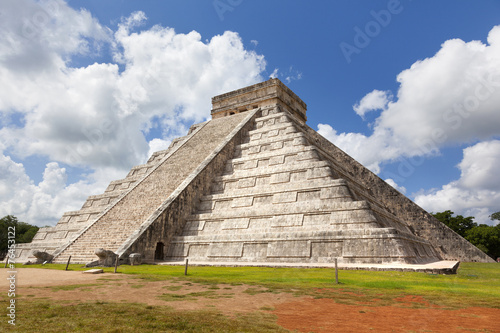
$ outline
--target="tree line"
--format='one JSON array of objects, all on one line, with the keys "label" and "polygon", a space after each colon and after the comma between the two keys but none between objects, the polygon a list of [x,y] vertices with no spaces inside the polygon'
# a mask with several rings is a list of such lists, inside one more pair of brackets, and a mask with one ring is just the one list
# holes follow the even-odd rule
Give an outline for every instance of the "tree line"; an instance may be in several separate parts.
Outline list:
[{"label": "tree line", "polygon": [[18,221],[16,217],[11,215],[7,215],[0,219],[0,260],[3,260],[7,253],[8,247],[8,231],[13,229],[9,229],[9,227],[15,227],[15,243],[27,243],[31,242],[33,238],[39,229],[39,227],[23,222]]},{"label": "tree line", "polygon": [[[495,226],[491,226],[484,224],[477,224],[472,216],[466,217],[459,215],[453,216],[454,212],[447,210],[446,211],[433,214],[432,215],[442,222],[471,243],[494,259],[500,257],[500,222]],[[493,221],[497,220],[500,221],[500,212],[496,212],[489,216]]]}]

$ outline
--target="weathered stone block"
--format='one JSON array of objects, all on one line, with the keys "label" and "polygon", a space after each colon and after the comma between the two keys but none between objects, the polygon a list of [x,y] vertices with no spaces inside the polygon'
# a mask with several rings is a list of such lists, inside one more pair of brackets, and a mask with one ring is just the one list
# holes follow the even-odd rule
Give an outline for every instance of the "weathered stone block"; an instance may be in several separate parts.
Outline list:
[{"label": "weathered stone block", "polygon": [[133,253],[129,255],[129,259],[130,265],[138,265],[142,264],[142,255],[139,253]]},{"label": "weathered stone block", "polygon": [[248,260],[249,259],[253,261],[263,261],[267,258],[267,254],[268,244],[266,243],[245,243],[243,249],[243,253],[242,257]]},{"label": "weathered stone block", "polygon": [[270,184],[282,183],[289,182],[290,180],[290,173],[276,173],[278,174],[273,174],[271,175]]},{"label": "weathered stone block", "polygon": [[209,246],[209,244],[190,244],[189,247],[188,254],[186,254],[190,257],[195,258],[202,258],[207,257]]},{"label": "weathered stone block", "polygon": [[296,202],[297,200],[297,192],[284,192],[280,193],[277,193],[273,195],[273,203],[277,203]]},{"label": "weathered stone block", "polygon": [[301,226],[303,225],[303,221],[304,215],[302,214],[296,214],[294,215],[283,215],[273,216],[271,224],[272,227],[286,227]]},{"label": "weathered stone block", "polygon": [[268,244],[267,257],[272,258],[280,257],[283,258],[297,257],[302,258],[309,258],[311,255],[311,245],[310,241],[277,241],[275,242],[271,242]]},{"label": "weathered stone block", "polygon": [[250,178],[248,178],[240,179],[238,182],[238,187],[241,188],[246,188],[255,186],[255,184],[256,178],[254,177]]},{"label": "weathered stone block", "polygon": [[229,243],[215,243],[211,244],[209,249],[208,256],[209,257],[234,257],[238,258],[242,256],[243,250],[243,243],[238,243],[233,242]]},{"label": "weathered stone block", "polygon": [[334,261],[331,259],[343,257],[342,256],[343,242],[339,241],[340,242],[334,242],[327,240],[320,242],[312,242],[311,247],[311,256],[315,258],[326,258],[330,261]]},{"label": "weathered stone block", "polygon": [[285,159],[285,157],[284,155],[280,155],[278,156],[274,156],[269,159],[269,163],[270,167],[272,165],[283,164]]},{"label": "weathered stone block", "polygon": [[244,207],[249,207],[253,205],[253,197],[238,197],[233,199],[231,207],[233,208]]},{"label": "weathered stone block", "polygon": [[346,197],[351,198],[351,195],[347,187],[348,186],[337,186],[335,187],[321,188],[320,198],[323,199],[337,198],[342,197]]},{"label": "weathered stone block", "polygon": [[240,229],[245,229],[249,228],[250,218],[238,218],[236,219],[231,219],[225,220],[222,224],[222,228],[223,230]]},{"label": "weathered stone block", "polygon": [[307,172],[307,179],[324,178],[333,176],[329,167],[314,167],[316,168],[308,169]]}]

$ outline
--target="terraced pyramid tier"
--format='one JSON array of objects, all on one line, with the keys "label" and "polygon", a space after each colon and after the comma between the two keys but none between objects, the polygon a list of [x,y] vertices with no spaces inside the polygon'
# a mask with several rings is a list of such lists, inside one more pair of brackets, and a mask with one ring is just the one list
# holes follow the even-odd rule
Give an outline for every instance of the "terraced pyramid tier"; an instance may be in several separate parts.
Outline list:
[{"label": "terraced pyramid tier", "polygon": [[168,260],[182,260],[187,258],[198,261],[298,262],[333,262],[336,257],[345,262],[395,262],[416,263],[436,261],[440,258],[428,242],[412,234],[407,225],[387,212],[381,214],[372,210],[368,202],[354,197],[346,181],[338,177],[327,161],[322,160],[316,148],[309,144],[303,133],[297,129],[289,114],[276,106],[263,110],[263,115],[255,120],[254,127],[245,137],[242,144],[236,146],[233,158],[227,161],[224,173],[214,178],[210,194],[202,197],[194,214],[188,217],[183,232],[172,240],[167,256]]}]

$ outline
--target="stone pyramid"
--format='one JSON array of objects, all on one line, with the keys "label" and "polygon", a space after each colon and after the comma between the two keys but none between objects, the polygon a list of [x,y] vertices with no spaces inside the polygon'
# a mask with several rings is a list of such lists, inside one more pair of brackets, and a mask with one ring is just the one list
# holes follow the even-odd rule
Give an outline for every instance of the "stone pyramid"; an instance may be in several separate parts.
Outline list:
[{"label": "stone pyramid", "polygon": [[211,121],[191,126],[187,136],[174,140],[168,150],[155,153],[147,163],[133,168],[125,179],[112,182],[104,194],[89,197],[80,211],[65,213],[55,227],[40,229],[31,244],[18,247],[19,260],[28,259],[33,249],[49,252],[55,256],[54,262],[64,263],[72,255],[72,262],[87,263],[96,260],[94,249],[101,248],[113,251],[123,258],[134,252],[140,253],[148,260],[177,261],[187,259],[203,262],[282,263],[331,263],[336,257],[341,263],[358,264],[375,263],[422,264],[444,260],[478,261],[487,262],[490,258],[306,125],[306,104],[277,78],[214,97]]}]

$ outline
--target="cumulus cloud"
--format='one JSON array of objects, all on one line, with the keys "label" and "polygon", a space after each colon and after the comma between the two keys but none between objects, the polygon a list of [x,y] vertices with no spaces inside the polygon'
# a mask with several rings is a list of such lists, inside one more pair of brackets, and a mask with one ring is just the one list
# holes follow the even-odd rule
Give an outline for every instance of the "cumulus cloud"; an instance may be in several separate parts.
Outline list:
[{"label": "cumulus cloud", "polygon": [[416,197],[416,202],[431,211],[451,209],[461,213],[474,215],[483,223],[488,221],[487,216],[500,208],[495,206],[500,198],[500,181],[494,170],[498,167],[498,141],[494,141],[500,134],[500,26],[495,26],[488,34],[487,43],[454,39],[446,41],[434,56],[418,61],[398,75],[399,88],[395,97],[391,96],[390,92],[375,90],[366,95],[353,107],[355,112],[362,117],[368,112],[380,109],[381,113],[374,122],[373,131],[370,135],[359,133],[337,133],[329,124],[318,124],[318,132],[375,172],[380,173],[382,163],[392,163],[398,161],[417,161],[419,166],[423,159],[439,154],[443,147],[476,144],[464,150],[464,157],[459,167],[462,173],[460,179],[427,193],[419,193]]},{"label": "cumulus cloud", "polygon": [[339,147],[347,152],[351,156],[375,173],[379,173],[381,170],[380,161],[389,160],[398,155],[394,152],[394,148],[389,147],[387,142],[385,141],[386,137],[384,132],[375,133],[370,137],[360,133],[340,133],[340,134],[329,125],[325,124],[318,124],[318,133],[320,134]]},{"label": "cumulus cloud", "polygon": [[43,179],[38,185],[33,182],[27,174],[23,164],[14,162],[9,156],[0,155],[0,216],[14,215],[21,220],[41,226],[54,225],[60,217],[64,211],[77,210],[82,206],[88,195],[102,193],[108,185],[108,176],[119,176],[111,169],[107,170],[102,169],[75,183],[67,184],[67,176],[66,169],[61,167],[55,162],[47,163],[43,175]]},{"label": "cumulus cloud", "polygon": [[389,178],[384,181],[400,192],[404,194],[406,193],[406,188],[403,186],[398,185],[393,179]]},{"label": "cumulus cloud", "polygon": [[278,77],[279,69],[280,68],[275,68],[272,73],[271,73],[269,77],[272,78],[276,78]]},{"label": "cumulus cloud", "polygon": [[445,185],[441,188],[432,190],[426,193],[420,193],[416,195],[415,202],[430,211],[439,212],[437,211],[451,210],[458,214],[476,217],[475,221],[479,223],[494,224],[488,217],[492,212],[500,211],[500,174],[498,171],[500,164],[500,140],[492,140],[479,143],[465,149],[462,161],[457,165],[461,172],[460,178]]},{"label": "cumulus cloud", "polygon": [[[39,216],[45,221],[44,213],[56,220],[65,208],[78,209],[93,186],[103,188],[103,184],[124,176],[131,166],[143,163],[154,149],[164,149],[175,136],[185,135],[191,123],[203,121],[210,116],[211,96],[261,81],[266,63],[263,56],[245,49],[238,33],[227,31],[204,42],[196,30],[186,34],[176,33],[174,29],[157,25],[149,29],[140,28],[147,18],[144,12],[135,12],[123,19],[114,32],[99,23],[88,11],[71,9],[63,0],[20,0],[1,2],[0,11],[4,14],[0,23],[0,112],[0,139],[3,162],[0,166],[0,175],[10,174],[8,179],[2,178],[1,188],[9,188],[13,180],[23,183],[21,194],[26,199],[17,204],[4,196],[0,212],[32,217]],[[59,164],[48,164],[43,181],[37,185],[30,180],[21,164],[13,162],[9,155],[20,161],[27,156],[42,156]],[[79,66],[72,65],[74,55],[90,58],[101,53],[105,45],[111,46],[113,61]],[[90,174],[80,183],[66,184],[67,171],[60,164],[88,169]],[[79,203],[65,206],[56,202],[74,189],[80,185]],[[158,133],[159,137],[150,136],[151,131]],[[28,222],[38,223],[36,219]]]},{"label": "cumulus cloud", "polygon": [[[488,34],[487,44],[477,41],[465,42],[459,39],[449,40],[443,43],[440,50],[433,56],[416,62],[397,76],[399,87],[395,100],[391,101],[389,92],[375,90],[365,96],[354,107],[356,113],[362,116],[371,110],[382,109],[381,113],[376,120],[372,134],[368,136],[356,133],[336,133],[328,138],[348,152],[366,158],[363,162],[372,165],[379,165],[383,162],[393,161],[402,156],[426,156],[437,154],[442,147],[490,139],[500,134],[500,26],[496,26]],[[377,151],[376,155],[369,152],[373,149]],[[359,140],[364,141],[361,146]]]},{"label": "cumulus cloud", "polygon": [[353,106],[353,110],[362,117],[368,112],[376,110],[380,110],[385,109],[387,105],[392,98],[392,94],[388,91],[373,90],[373,91],[363,97],[359,103],[357,103]]}]

